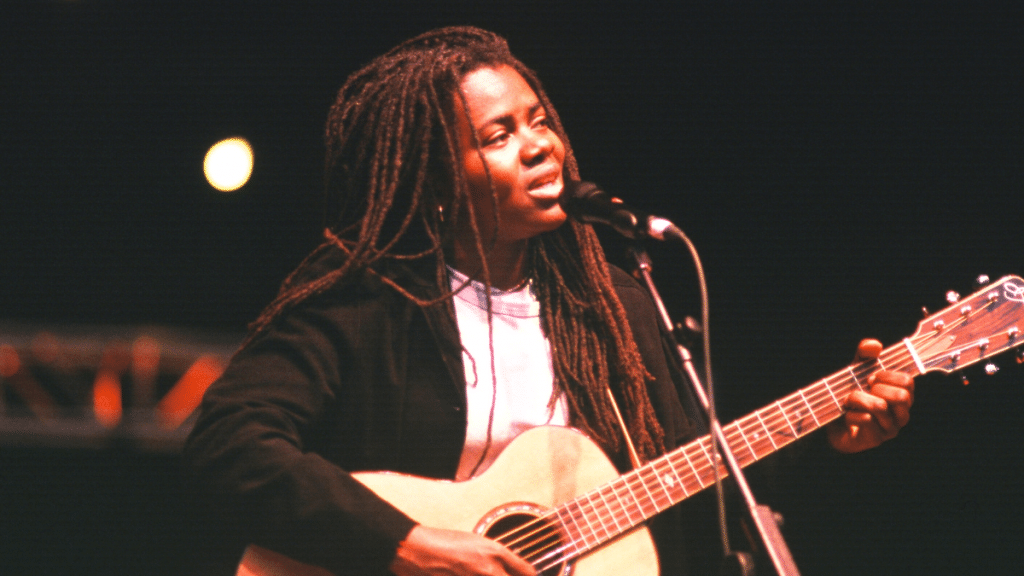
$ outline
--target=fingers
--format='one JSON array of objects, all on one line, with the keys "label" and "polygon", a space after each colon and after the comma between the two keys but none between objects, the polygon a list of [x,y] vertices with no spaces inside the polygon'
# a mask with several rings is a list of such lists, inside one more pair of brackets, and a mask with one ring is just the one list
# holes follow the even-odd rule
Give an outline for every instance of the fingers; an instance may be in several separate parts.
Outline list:
[{"label": "fingers", "polygon": [[399,546],[395,558],[390,567],[392,572],[400,576],[536,576],[533,566],[498,543],[475,534],[416,526]]},{"label": "fingers", "polygon": [[[830,443],[837,449],[844,452],[857,452],[875,447],[887,440],[894,438],[909,421],[911,408],[914,398],[914,383],[912,377],[905,373],[891,370],[881,370],[868,377],[865,388],[851,393],[842,404],[845,411],[842,419],[829,426],[828,435]],[[882,343],[874,339],[865,339],[858,344],[856,355],[856,361],[874,360],[878,358],[883,349]]]},{"label": "fingers", "polygon": [[[861,435],[866,434],[876,437],[880,440],[887,440],[896,436],[902,426],[899,415],[890,409],[889,404],[876,398],[858,392],[851,395],[848,404],[848,411],[844,417],[846,425],[853,429],[857,429],[857,433]],[[865,399],[865,395],[871,400]]]},{"label": "fingers", "polygon": [[[894,416],[897,426],[901,428],[906,425],[910,418],[910,409],[914,401],[914,381],[909,375],[899,372],[886,371],[875,375],[870,390],[871,394],[884,400],[887,404],[888,412]],[[869,379],[870,384],[873,379]]]},{"label": "fingers", "polygon": [[873,339],[863,339],[858,345],[855,357],[856,361],[868,360],[877,358],[883,349],[883,345],[880,341]]},{"label": "fingers", "polygon": [[536,576],[537,572],[532,565],[517,555],[508,550],[507,548],[500,546],[502,553],[502,559],[508,572],[513,576]]},{"label": "fingers", "polygon": [[913,379],[901,372],[881,371],[868,378],[869,390],[853,392],[848,398],[845,406],[847,410],[846,420],[849,424],[863,427],[876,425],[882,438],[888,439],[895,436],[901,428],[910,421],[910,409],[913,403]]}]

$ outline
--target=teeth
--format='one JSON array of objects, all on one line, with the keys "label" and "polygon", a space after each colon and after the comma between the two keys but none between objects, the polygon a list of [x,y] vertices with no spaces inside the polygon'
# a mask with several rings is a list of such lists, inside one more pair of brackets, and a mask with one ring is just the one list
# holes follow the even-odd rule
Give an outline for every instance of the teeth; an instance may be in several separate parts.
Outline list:
[{"label": "teeth", "polygon": [[555,183],[558,177],[553,177],[540,182],[539,182],[532,186],[532,189],[536,189],[544,187],[551,185]]}]

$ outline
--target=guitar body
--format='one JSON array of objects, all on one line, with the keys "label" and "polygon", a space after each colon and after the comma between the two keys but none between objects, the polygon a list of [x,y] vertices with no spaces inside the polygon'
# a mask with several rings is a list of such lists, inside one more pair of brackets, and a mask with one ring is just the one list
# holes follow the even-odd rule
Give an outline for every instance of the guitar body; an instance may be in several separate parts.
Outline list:
[{"label": "guitar body", "polygon": [[[619,474],[598,446],[586,436],[570,428],[538,427],[524,433],[515,439],[483,474],[464,482],[440,481],[393,473],[354,473],[354,477],[384,499],[423,525],[485,534],[488,528],[500,521],[515,521],[516,517],[540,512],[577,497],[618,478]],[[571,574],[578,576],[655,576],[660,572],[654,545],[648,530],[640,526],[577,560]],[[251,545],[243,557],[236,576],[322,576],[328,572]]]}]

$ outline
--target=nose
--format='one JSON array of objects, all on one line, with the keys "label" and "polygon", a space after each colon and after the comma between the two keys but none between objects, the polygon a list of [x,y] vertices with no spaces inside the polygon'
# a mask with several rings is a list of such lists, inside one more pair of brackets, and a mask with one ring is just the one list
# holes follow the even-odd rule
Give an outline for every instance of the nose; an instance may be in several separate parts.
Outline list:
[{"label": "nose", "polygon": [[541,162],[550,155],[557,145],[556,141],[557,137],[551,130],[546,130],[541,132],[529,131],[521,151],[521,155],[524,165],[532,165]]}]

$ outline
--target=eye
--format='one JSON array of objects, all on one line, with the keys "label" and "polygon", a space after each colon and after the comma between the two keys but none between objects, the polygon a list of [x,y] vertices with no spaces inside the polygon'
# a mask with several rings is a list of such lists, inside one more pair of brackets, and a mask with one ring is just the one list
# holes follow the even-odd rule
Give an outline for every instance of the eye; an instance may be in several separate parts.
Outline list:
[{"label": "eye", "polygon": [[481,146],[486,147],[490,147],[500,145],[506,142],[510,138],[510,134],[506,131],[502,130],[490,134],[481,139]]}]

